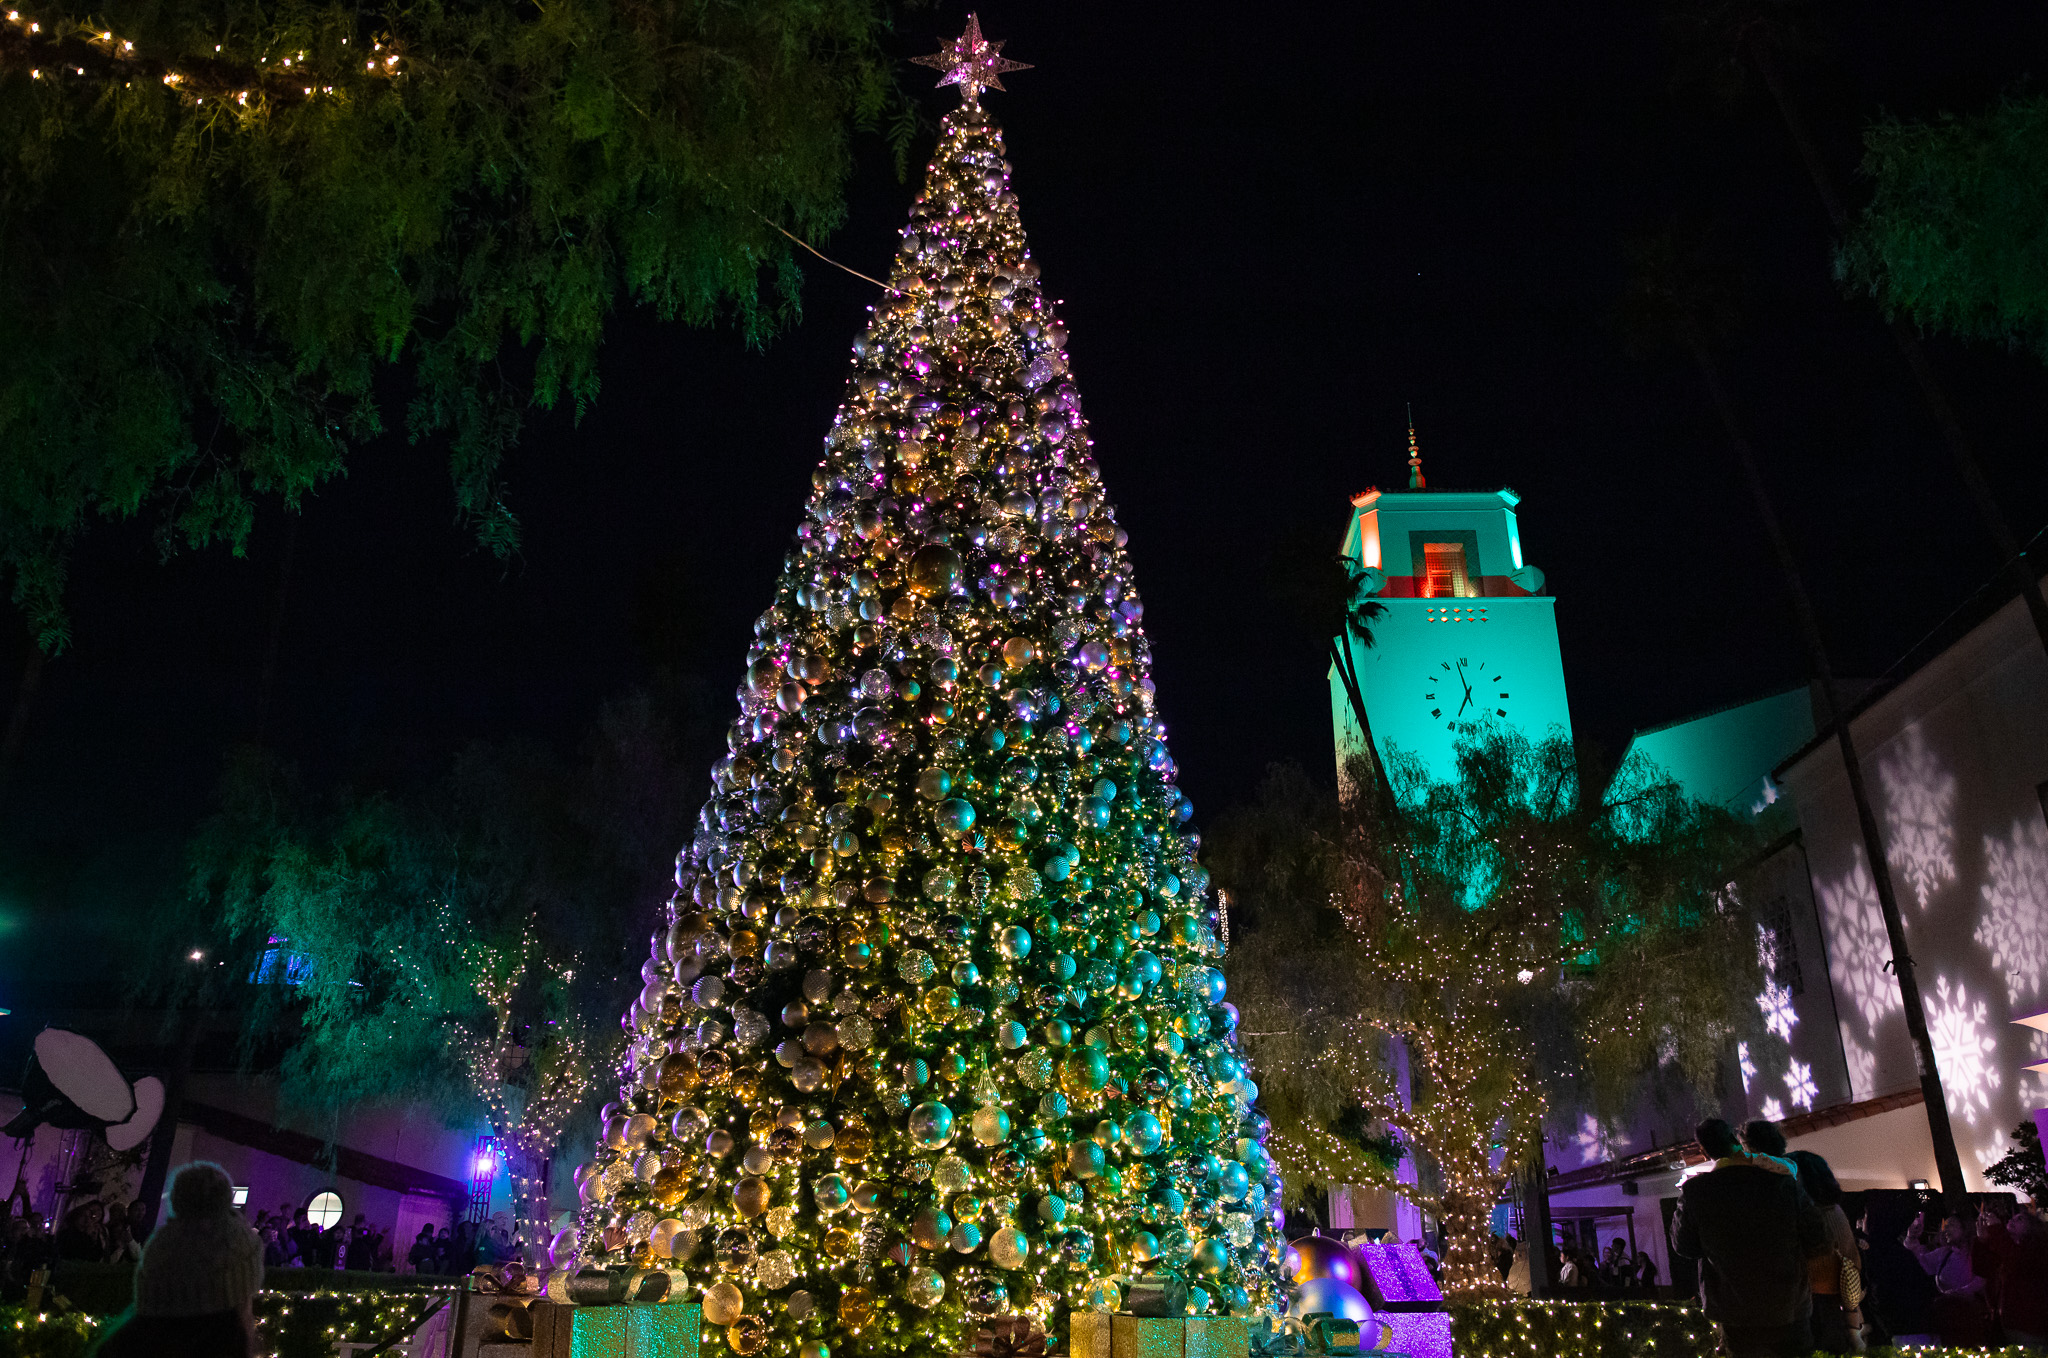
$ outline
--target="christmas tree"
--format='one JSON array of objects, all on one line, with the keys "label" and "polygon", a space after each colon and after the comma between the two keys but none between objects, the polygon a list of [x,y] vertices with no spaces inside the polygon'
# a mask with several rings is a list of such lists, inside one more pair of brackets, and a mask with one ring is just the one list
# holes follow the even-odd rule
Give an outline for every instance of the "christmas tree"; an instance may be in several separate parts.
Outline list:
[{"label": "christmas tree", "polygon": [[703,1301],[708,1340],[739,1352],[962,1352],[985,1316],[1029,1313],[1057,1328],[1071,1309],[1112,1309],[1139,1276],[1185,1283],[1191,1312],[1252,1314],[1278,1299],[1278,1179],[1225,997],[1208,883],[1155,708],[1142,603],[1093,455],[1060,324],[1026,246],[1000,134],[979,103],[1009,63],[971,22],[934,64],[961,90],[904,233],[885,299],[874,309],[771,607],[759,618],[728,744],[633,1007],[620,1101],[608,1108],[598,1157],[578,1175],[585,1206],[570,1252],[585,1266],[669,1269],[672,1285]]}]

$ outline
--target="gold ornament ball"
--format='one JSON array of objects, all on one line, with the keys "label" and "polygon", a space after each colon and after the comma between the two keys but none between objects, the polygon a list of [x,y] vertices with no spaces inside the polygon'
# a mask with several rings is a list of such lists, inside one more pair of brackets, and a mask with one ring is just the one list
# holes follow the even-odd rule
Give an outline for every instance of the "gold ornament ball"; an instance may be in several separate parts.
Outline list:
[{"label": "gold ornament ball", "polygon": [[660,1258],[671,1257],[676,1236],[683,1229],[681,1221],[675,1218],[667,1218],[658,1222],[651,1233],[649,1241],[650,1250],[653,1255]]},{"label": "gold ornament ball", "polygon": [[751,1219],[762,1214],[769,1205],[770,1190],[766,1179],[755,1176],[749,1176],[741,1179],[735,1187],[733,1195],[736,1207],[744,1219]]},{"label": "gold ornament ball", "polygon": [[706,1291],[703,1300],[704,1319],[710,1323],[722,1326],[730,1326],[744,1312],[745,1299],[739,1288],[730,1282],[721,1282]]},{"label": "gold ornament ball", "polygon": [[962,567],[960,556],[951,548],[942,544],[933,544],[920,549],[910,563],[909,581],[911,589],[925,598],[949,593],[961,577]]},{"label": "gold ornament ball", "polygon": [[767,1342],[768,1332],[765,1322],[760,1317],[743,1315],[734,1320],[726,1329],[725,1342],[738,1354],[751,1355],[763,1348]]},{"label": "gold ornament ball", "polygon": [[906,1287],[906,1297],[913,1305],[927,1309],[936,1305],[943,1297],[947,1287],[945,1277],[935,1270],[923,1265],[910,1269]]},{"label": "gold ornament ball", "polygon": [[991,1259],[1001,1268],[1014,1270],[1023,1266],[1029,1255],[1029,1240],[1023,1231],[1013,1226],[1005,1226],[997,1230],[989,1239],[988,1248]]},{"label": "gold ornament ball", "polygon": [[846,1289],[839,1299],[838,1316],[842,1325],[851,1330],[858,1330],[874,1317],[875,1301],[873,1294],[864,1287],[853,1286]]}]

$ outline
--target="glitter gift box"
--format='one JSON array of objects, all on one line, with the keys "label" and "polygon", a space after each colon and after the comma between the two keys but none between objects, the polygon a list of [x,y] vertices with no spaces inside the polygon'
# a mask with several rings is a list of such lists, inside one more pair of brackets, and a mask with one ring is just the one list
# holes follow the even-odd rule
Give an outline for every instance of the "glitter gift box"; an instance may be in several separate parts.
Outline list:
[{"label": "glitter gift box", "polygon": [[1208,1317],[1152,1318],[1124,1314],[1076,1313],[1070,1319],[1070,1358],[1245,1358],[1249,1351],[1250,1321],[1238,1317]]},{"label": "glitter gift box", "polygon": [[1180,1319],[1141,1317],[1119,1313],[1111,1316],[1111,1358],[1184,1358],[1186,1320]]},{"label": "glitter gift box", "polygon": [[1247,1358],[1250,1343],[1251,1321],[1241,1317],[1215,1316],[1198,1316],[1185,1319],[1184,1358]]},{"label": "glitter gift box", "polygon": [[626,1304],[607,1306],[574,1306],[540,1302],[535,1304],[532,1358],[698,1358],[702,1311],[701,1305]]},{"label": "glitter gift box", "polygon": [[1111,1358],[1111,1317],[1108,1313],[1076,1311],[1070,1315],[1069,1343],[1069,1358]]}]

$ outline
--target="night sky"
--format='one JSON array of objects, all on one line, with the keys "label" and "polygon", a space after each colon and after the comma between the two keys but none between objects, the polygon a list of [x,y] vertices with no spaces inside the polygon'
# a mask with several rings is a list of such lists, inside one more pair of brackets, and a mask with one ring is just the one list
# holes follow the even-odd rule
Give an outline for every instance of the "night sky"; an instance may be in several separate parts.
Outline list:
[{"label": "night sky", "polygon": [[[1404,484],[1404,404],[1411,401],[1433,485],[1519,490],[1525,554],[1549,575],[1577,730],[1617,753],[1631,732],[1804,678],[1782,587],[1690,369],[1628,358],[1612,321],[1627,236],[1682,214],[1718,217],[1748,271],[1750,316],[1727,367],[1817,596],[1839,672],[1879,675],[1987,580],[1994,557],[1874,311],[1832,284],[1827,225],[1780,123],[1761,99],[1731,109],[1672,85],[1673,58],[1653,4],[1212,6],[1037,2],[980,8],[985,29],[1034,68],[987,101],[1006,131],[1027,231],[1064,316],[1103,471],[1131,540],[1171,743],[1199,814],[1247,796],[1269,760],[1327,768],[1331,742],[1320,638],[1298,634],[1268,588],[1269,562],[1291,541],[1338,542],[1353,490]],[[443,450],[387,439],[311,501],[298,528],[267,737],[320,780],[377,788],[433,775],[471,738],[574,741],[606,699],[648,678],[648,610],[674,614],[696,670],[728,692],[796,521],[873,288],[821,265],[808,266],[802,324],[755,353],[733,337],[621,314],[605,348],[602,397],[584,420],[539,419],[508,467],[526,545],[510,569],[475,550],[453,518]],[[208,802],[228,744],[250,734],[287,534],[273,506],[244,561],[209,552],[159,563],[145,524],[94,533],[75,567],[76,648],[51,668],[3,814],[11,862],[69,862],[63,957],[89,969],[124,932]],[[2024,84],[2048,34],[2041,6],[1823,5],[1829,44],[1796,78],[1851,199],[1860,128],[1873,116],[1975,109]],[[2048,374],[2033,358],[1934,342],[1932,350],[2022,539],[2048,521]],[[882,275],[913,192],[869,138],[830,255]],[[18,879],[0,897],[0,985],[49,974],[55,918]],[[909,15],[894,45],[907,58],[958,32],[966,10],[951,2]],[[934,120],[955,98],[904,68]],[[10,698],[20,642],[0,681]]]}]

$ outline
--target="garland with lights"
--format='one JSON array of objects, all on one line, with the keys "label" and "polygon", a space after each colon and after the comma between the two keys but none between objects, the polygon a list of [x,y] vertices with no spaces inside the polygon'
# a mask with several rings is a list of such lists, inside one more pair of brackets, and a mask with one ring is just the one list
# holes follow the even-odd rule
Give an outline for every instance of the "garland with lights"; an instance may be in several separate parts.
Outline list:
[{"label": "garland with lights", "polygon": [[1148,1273],[1185,1277],[1193,1313],[1269,1313],[1279,1301],[1278,1179],[1225,997],[1207,878],[1154,703],[1150,651],[1129,558],[1095,462],[1060,323],[1026,245],[1000,133],[978,102],[1009,64],[971,25],[938,63],[965,99],[946,119],[889,282],[864,336],[771,607],[760,616],[728,744],[630,1012],[630,1048],[595,1162],[577,1170],[584,1207],[576,1234],[555,1242],[555,1262],[669,1271],[673,1295],[703,1300],[707,1349],[790,1354],[961,1352],[989,1315],[1024,1312],[1058,1327],[1072,1308],[1115,1310],[1127,1285]]},{"label": "garland with lights", "polygon": [[[1468,1303],[1451,1306],[1453,1349],[1461,1358],[1713,1358],[1722,1352],[1716,1327],[1696,1304],[1674,1302],[1526,1300]],[[1979,1348],[1936,1346],[1904,1348],[1888,1346],[1865,1350],[1866,1358],[2022,1358],[2039,1351],[2018,1346]]]},{"label": "garland with lights", "polygon": [[[402,1338],[413,1331],[438,1301],[453,1301],[451,1290],[377,1289],[358,1292],[326,1291],[299,1293],[261,1290],[254,1299],[258,1341],[252,1358],[332,1358],[337,1341],[376,1342]],[[79,1358],[113,1319],[77,1311],[30,1311],[24,1306],[0,1306],[0,1352],[27,1358]]]},{"label": "garland with lights", "polygon": [[[1695,1304],[1650,1302],[1582,1302],[1521,1300],[1454,1304],[1450,1308],[1454,1351],[1464,1358],[1709,1358],[1719,1351],[1714,1326]],[[253,1358],[329,1358],[338,1339],[375,1342],[406,1332],[431,1303],[448,1292],[289,1294],[265,1291],[256,1296],[260,1343]],[[0,1306],[0,1344],[21,1358],[80,1358],[106,1325],[107,1318],[75,1312],[32,1312],[21,1306]],[[2016,1345],[1996,1348],[1931,1347],[1906,1349],[1887,1347],[1869,1350],[1870,1358],[2030,1358],[2034,1351]]]},{"label": "garland with lights", "polygon": [[1708,1358],[1719,1351],[1715,1327],[1696,1304],[1648,1302],[1584,1302],[1526,1300],[1464,1303],[1450,1307],[1454,1350],[1462,1358],[1646,1358]]}]

